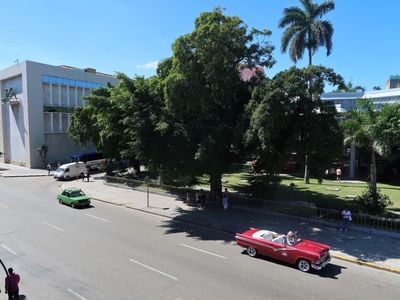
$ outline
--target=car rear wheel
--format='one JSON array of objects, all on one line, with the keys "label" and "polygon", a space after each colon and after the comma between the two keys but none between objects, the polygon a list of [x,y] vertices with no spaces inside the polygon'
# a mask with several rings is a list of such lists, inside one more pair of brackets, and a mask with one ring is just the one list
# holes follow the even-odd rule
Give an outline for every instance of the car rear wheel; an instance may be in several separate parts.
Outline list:
[{"label": "car rear wheel", "polygon": [[70,181],[68,180],[70,180],[70,176],[66,176],[66,180]]},{"label": "car rear wheel", "polygon": [[300,271],[305,272],[309,272],[311,268],[311,267],[310,263],[307,260],[301,259],[297,262],[297,266]]},{"label": "car rear wheel", "polygon": [[247,250],[247,254],[251,257],[255,257],[257,254],[257,250],[253,247],[248,247]]}]

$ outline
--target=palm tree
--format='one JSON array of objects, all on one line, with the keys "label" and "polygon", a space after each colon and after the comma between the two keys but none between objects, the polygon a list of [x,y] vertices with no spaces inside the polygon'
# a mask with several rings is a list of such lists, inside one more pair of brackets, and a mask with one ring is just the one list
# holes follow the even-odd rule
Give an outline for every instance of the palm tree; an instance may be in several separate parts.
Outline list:
[{"label": "palm tree", "polygon": [[342,124],[344,130],[345,142],[354,142],[357,147],[364,147],[369,151],[371,156],[370,175],[370,184],[376,189],[377,176],[376,173],[376,153],[384,157],[390,155],[390,146],[387,141],[383,138],[381,131],[378,127],[379,121],[379,113],[374,108],[372,101],[369,99],[359,99],[357,104],[358,108],[348,111]]},{"label": "palm tree", "polygon": [[348,81],[348,83],[346,83],[340,88],[334,91],[337,92],[355,92],[360,91],[365,92],[365,88],[359,85],[355,86],[353,85],[352,81]]},{"label": "palm tree", "polygon": [[303,10],[295,6],[284,9],[283,16],[278,25],[281,28],[287,27],[283,34],[281,41],[281,49],[282,53],[286,52],[290,43],[289,54],[291,59],[295,63],[302,58],[306,48],[308,51],[309,65],[312,65],[312,56],[320,46],[325,46],[327,50],[327,56],[329,56],[332,50],[332,42],[333,28],[331,23],[325,20],[321,20],[322,16],[335,8],[335,3],[331,0],[326,1],[320,4],[313,3],[312,0],[300,0],[305,10]]}]

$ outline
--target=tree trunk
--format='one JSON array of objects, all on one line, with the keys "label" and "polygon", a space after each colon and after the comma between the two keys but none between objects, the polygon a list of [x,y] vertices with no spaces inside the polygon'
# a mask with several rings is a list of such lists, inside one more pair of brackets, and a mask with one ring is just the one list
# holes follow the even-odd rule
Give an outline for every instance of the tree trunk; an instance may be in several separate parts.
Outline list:
[{"label": "tree trunk", "polygon": [[376,169],[376,158],[375,151],[372,150],[371,155],[370,175],[370,182],[375,188],[376,189],[377,180]]},{"label": "tree trunk", "polygon": [[309,184],[310,183],[309,179],[309,175],[308,160],[308,154],[306,154],[305,157],[305,162],[304,177],[304,182],[305,184]]},{"label": "tree trunk", "polygon": [[220,173],[218,174],[210,174],[210,194],[211,200],[215,201],[217,199],[217,195],[221,194],[222,190],[222,182],[221,184],[222,174]]},{"label": "tree trunk", "polygon": [[309,62],[309,66],[313,65],[312,64],[312,49],[310,48],[308,48],[308,52]]}]

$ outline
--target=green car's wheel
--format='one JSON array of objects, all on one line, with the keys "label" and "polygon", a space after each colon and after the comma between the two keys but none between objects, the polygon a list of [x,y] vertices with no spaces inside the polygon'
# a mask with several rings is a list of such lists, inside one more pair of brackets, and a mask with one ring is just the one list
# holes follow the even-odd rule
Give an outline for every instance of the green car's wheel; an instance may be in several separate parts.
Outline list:
[{"label": "green car's wheel", "polygon": [[76,206],[74,202],[72,202],[71,205],[72,208],[75,208]]},{"label": "green car's wheel", "polygon": [[62,200],[60,198],[59,200],[59,204],[63,204]]}]

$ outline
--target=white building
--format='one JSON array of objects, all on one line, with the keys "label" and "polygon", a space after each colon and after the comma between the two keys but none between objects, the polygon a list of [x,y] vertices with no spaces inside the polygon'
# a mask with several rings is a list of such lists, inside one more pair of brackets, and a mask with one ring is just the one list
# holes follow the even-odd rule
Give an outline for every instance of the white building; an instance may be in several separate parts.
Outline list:
[{"label": "white building", "polygon": [[[0,158],[2,162],[20,165],[32,168],[41,168],[45,162],[63,161],[69,161],[69,157],[74,153],[86,150],[94,151],[93,146],[82,150],[82,146],[76,145],[69,139],[66,132],[71,120],[73,108],[83,106],[85,101],[81,98],[89,95],[92,89],[105,86],[109,83],[116,85],[118,81],[114,76],[97,72],[91,68],[82,69],[66,66],[53,66],[30,61],[23,61],[0,71],[1,104],[0,109],[0,152],[5,154]],[[39,153],[43,145],[48,150],[45,157]]]},{"label": "white building", "polygon": [[[335,105],[336,109],[339,113],[344,113],[350,110],[357,108],[357,100],[362,98],[371,100],[376,110],[381,110],[383,105],[396,104],[400,104],[400,88],[389,88],[391,89],[381,90],[349,92],[337,92],[323,93],[321,96],[321,100]],[[387,174],[384,176],[388,177],[399,176],[400,172],[400,153],[394,152],[390,157],[386,159],[388,165],[386,168],[395,174]],[[359,160],[356,147],[353,143],[351,146],[349,164],[349,177],[354,178],[356,174],[356,161]]]}]

